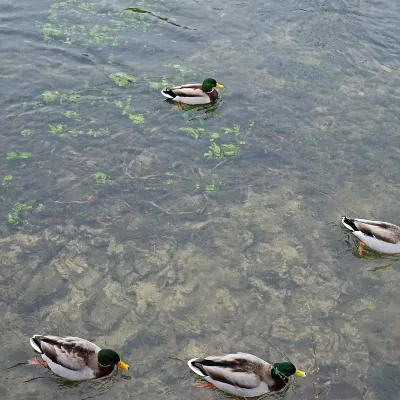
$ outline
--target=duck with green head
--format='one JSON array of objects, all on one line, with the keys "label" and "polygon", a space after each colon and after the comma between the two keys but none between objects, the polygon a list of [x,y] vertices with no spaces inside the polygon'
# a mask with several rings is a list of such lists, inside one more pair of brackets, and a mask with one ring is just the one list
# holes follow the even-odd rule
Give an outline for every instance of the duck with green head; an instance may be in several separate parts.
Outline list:
[{"label": "duck with green head", "polygon": [[161,91],[162,95],[168,99],[181,103],[181,104],[200,105],[211,103],[215,101],[218,97],[218,92],[215,88],[223,88],[224,86],[212,78],[207,78],[202,83],[190,84],[174,87],[169,88],[165,88]]},{"label": "duck with green head", "polygon": [[306,375],[303,371],[297,370],[295,366],[289,362],[283,362],[271,364],[253,355],[246,353],[237,353],[221,356],[214,356],[202,358],[196,358],[188,361],[188,365],[192,371],[210,383],[207,384],[197,383],[196,386],[200,386],[215,387],[227,393],[238,396],[245,397],[253,397],[262,395],[269,392],[281,390],[288,382],[288,378],[293,375],[300,377],[305,377]]},{"label": "duck with green head", "polygon": [[34,350],[40,354],[43,360],[38,360],[36,356],[27,363],[30,365],[44,365],[49,367],[55,374],[67,379],[77,381],[99,378],[111,374],[116,366],[126,371],[129,369],[129,365],[122,361],[119,356],[114,350],[108,349],[103,349],[88,340],[76,337],[62,337],[46,335],[35,335],[30,338],[30,343]]}]

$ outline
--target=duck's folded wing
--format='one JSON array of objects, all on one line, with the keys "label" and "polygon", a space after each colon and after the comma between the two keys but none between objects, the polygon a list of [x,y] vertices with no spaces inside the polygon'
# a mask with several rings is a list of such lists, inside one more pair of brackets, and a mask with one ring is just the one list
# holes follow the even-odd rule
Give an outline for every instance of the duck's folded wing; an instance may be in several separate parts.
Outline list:
[{"label": "duck's folded wing", "polygon": [[188,84],[175,87],[171,88],[174,89],[187,88],[200,89],[202,88],[202,84],[198,83],[191,83],[193,84]]},{"label": "duck's folded wing", "polygon": [[196,86],[192,85],[194,86],[183,86],[175,88],[171,88],[170,90],[172,90],[177,96],[188,97],[200,97],[204,96],[204,93],[200,86]]},{"label": "duck's folded wing", "polygon": [[71,370],[78,371],[84,369],[87,365],[89,361],[89,357],[94,355],[97,346],[83,339],[72,337],[67,337],[63,338],[52,336],[45,336],[40,340],[41,348],[46,356],[53,362]]},{"label": "duck's folded wing", "polygon": [[240,360],[228,359],[219,359],[215,358],[211,359],[208,358],[204,359],[200,359],[193,364],[213,380],[219,382],[228,384],[235,387],[246,389],[253,389],[259,386],[261,382],[260,378],[254,370],[246,363],[240,362]]},{"label": "duck's folded wing", "polygon": [[369,236],[373,236],[382,241],[395,244],[400,240],[399,234],[397,234],[395,229],[398,228],[394,225],[380,221],[371,221],[356,219],[354,222],[359,231]]}]

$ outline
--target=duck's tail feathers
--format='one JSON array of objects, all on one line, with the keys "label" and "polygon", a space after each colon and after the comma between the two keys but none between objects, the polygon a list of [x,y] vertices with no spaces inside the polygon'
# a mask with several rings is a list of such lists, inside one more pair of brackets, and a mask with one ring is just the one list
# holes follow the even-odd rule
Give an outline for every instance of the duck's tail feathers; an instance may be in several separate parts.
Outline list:
[{"label": "duck's tail feathers", "polygon": [[43,336],[39,335],[34,335],[34,336],[30,338],[30,343],[34,350],[39,353],[42,354],[44,353],[41,347],[39,339]]},{"label": "duck's tail feathers", "polygon": [[161,92],[163,96],[169,99],[174,99],[176,96],[176,94],[171,90],[167,88],[164,88]]},{"label": "duck's tail feathers", "polygon": [[190,360],[187,363],[189,367],[192,371],[198,375],[203,377],[207,376],[195,365],[195,362],[199,360],[198,358],[194,358]]},{"label": "duck's tail feathers", "polygon": [[347,217],[348,216],[343,216],[341,221],[344,226],[351,231],[354,232],[359,230],[356,225],[354,221],[355,220]]}]

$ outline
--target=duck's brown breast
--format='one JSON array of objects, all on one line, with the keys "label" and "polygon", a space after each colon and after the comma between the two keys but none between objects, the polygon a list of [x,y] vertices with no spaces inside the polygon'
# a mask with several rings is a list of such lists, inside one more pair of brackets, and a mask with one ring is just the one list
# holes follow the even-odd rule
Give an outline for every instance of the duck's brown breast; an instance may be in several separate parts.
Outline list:
[{"label": "duck's brown breast", "polygon": [[112,365],[106,366],[104,366],[98,365],[98,367],[95,371],[95,378],[99,378],[105,376],[109,374],[114,370],[115,366],[113,363]]},{"label": "duck's brown breast", "polygon": [[209,96],[211,101],[213,102],[214,101],[218,98],[218,92],[215,88],[209,93],[208,94]]}]

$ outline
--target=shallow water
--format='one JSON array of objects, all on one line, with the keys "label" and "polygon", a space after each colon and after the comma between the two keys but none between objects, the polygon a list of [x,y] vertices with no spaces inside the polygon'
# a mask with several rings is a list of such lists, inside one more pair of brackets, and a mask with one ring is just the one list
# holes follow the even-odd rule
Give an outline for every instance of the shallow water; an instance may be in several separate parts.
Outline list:
[{"label": "shallow water", "polygon": [[[284,361],[286,356],[310,375],[279,396],[289,399],[314,399],[314,342],[317,360],[318,392],[327,386],[320,399],[361,399],[398,399],[399,388],[400,320],[399,312],[400,258],[367,252],[359,258],[356,240],[339,225],[341,214],[399,222],[400,194],[398,175],[399,156],[400,6],[396,0],[362,1],[273,0],[265,2],[167,1],[58,1],[6,1],[0,6],[1,96],[0,172],[1,334],[3,369],[0,380],[1,399],[229,399],[222,393],[191,386],[195,379],[183,361],[196,356],[244,350],[272,361]],[[81,336],[117,350],[132,369],[96,382],[68,383],[42,368],[21,365],[32,355],[28,337],[35,333]],[[158,92],[164,85],[202,80],[210,75],[226,85],[215,107],[174,111]],[[237,155],[216,156],[212,143]]]}]

